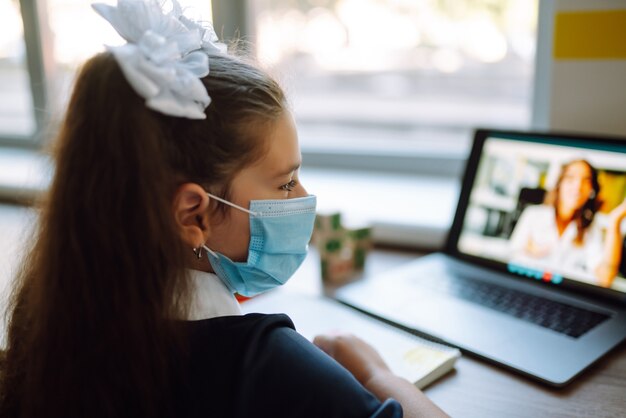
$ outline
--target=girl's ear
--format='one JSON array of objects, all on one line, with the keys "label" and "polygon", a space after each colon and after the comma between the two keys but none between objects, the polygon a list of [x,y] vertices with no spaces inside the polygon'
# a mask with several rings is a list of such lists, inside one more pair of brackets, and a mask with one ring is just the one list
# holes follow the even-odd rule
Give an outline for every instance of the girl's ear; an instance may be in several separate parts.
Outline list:
[{"label": "girl's ear", "polygon": [[173,209],[175,221],[181,237],[186,244],[193,248],[201,247],[208,239],[210,234],[209,211],[208,212],[209,198],[205,190],[197,184],[193,183],[185,183],[179,187],[174,197],[173,204]]}]

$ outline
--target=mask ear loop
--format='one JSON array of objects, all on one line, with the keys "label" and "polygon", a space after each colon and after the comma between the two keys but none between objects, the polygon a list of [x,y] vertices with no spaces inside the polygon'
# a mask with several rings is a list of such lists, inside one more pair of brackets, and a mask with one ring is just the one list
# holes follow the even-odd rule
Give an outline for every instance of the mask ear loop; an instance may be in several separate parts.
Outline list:
[{"label": "mask ear loop", "polygon": [[258,216],[258,213],[250,210],[238,205],[221,198],[212,194],[207,192],[207,195],[212,198],[220,202],[245,212],[253,216]]},{"label": "mask ear loop", "polygon": [[217,254],[205,245],[204,244],[200,247],[205,250],[212,255],[217,258],[218,257]]},{"label": "mask ear loop", "polygon": [[[258,213],[250,210],[219,197],[207,192],[207,194],[209,197],[214,199],[220,202],[240,210],[249,214],[252,216],[258,216]],[[205,245],[204,243],[201,247],[201,248],[205,250],[212,255],[217,258],[218,257],[216,253]]]}]

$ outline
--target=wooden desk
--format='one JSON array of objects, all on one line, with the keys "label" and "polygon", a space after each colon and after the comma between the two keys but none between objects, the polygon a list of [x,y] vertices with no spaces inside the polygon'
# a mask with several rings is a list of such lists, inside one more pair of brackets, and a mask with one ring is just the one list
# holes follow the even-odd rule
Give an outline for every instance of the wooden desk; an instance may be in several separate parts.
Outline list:
[{"label": "wooden desk", "polygon": [[[622,344],[581,375],[570,385],[563,389],[554,389],[472,357],[468,353],[458,360],[455,370],[426,389],[425,393],[449,414],[454,417],[626,417],[626,343]],[[292,291],[319,294],[332,292],[332,287],[323,287],[320,280],[319,258],[313,250],[302,267],[284,287]],[[364,280],[411,260],[424,254],[402,250],[377,249],[368,257]]]}]

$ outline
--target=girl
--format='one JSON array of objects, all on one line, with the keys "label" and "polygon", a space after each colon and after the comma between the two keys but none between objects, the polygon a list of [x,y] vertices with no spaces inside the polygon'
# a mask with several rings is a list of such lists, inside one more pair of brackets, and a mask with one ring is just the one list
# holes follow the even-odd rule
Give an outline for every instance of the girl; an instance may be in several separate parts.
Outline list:
[{"label": "girl", "polygon": [[171,13],[163,14],[156,1],[120,0],[117,7],[95,6],[129,43],[93,57],[80,71],[56,147],[56,172],[40,216],[40,225],[15,286],[10,318],[7,354],[2,377],[0,414],[4,417],[214,416],[219,417],[394,417],[444,414],[410,383],[393,375],[375,351],[352,336],[318,337],[315,347],[295,332],[290,319],[283,315],[241,314],[233,292],[250,296],[283,283],[301,263],[312,228],[315,202],[299,181],[300,154],[294,122],[280,87],[262,71],[221,51],[213,32],[185,18],[176,2]]}]

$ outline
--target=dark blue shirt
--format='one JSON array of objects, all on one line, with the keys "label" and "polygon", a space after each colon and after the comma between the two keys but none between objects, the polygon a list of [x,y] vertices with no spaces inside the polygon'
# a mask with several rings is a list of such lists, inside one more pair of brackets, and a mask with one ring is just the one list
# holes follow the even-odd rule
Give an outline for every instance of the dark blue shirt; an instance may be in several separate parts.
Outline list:
[{"label": "dark blue shirt", "polygon": [[400,404],[392,398],[382,403],[368,391],[343,367],[295,331],[292,321],[285,315],[248,314],[244,316],[228,316],[183,323],[190,340],[190,357],[187,366],[185,384],[177,385],[176,402],[178,410],[186,417],[270,417],[325,418],[342,417],[401,418],[403,413]]}]

